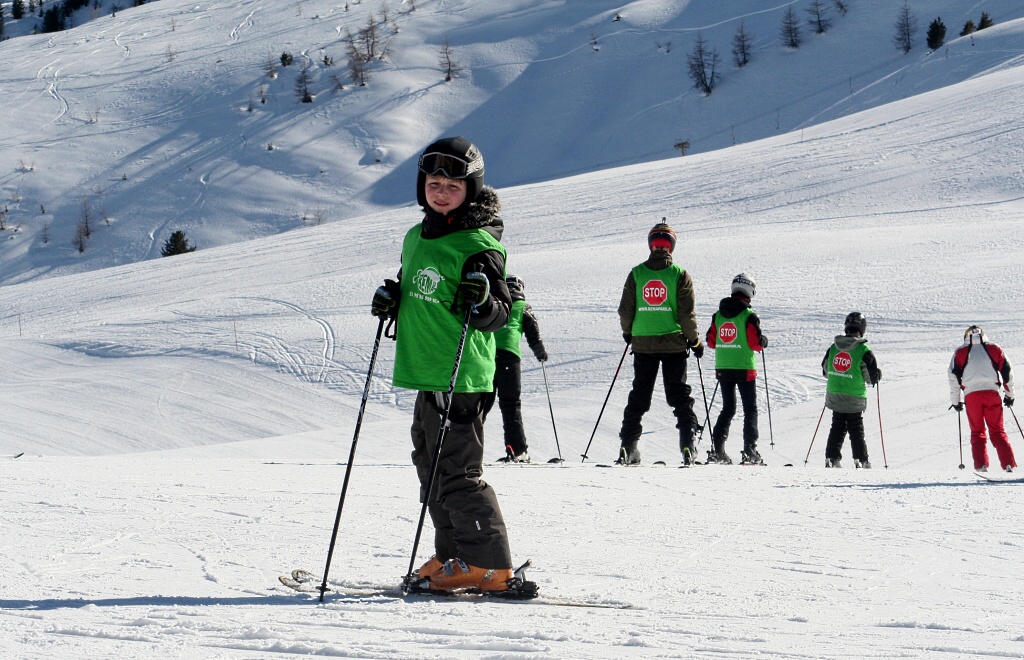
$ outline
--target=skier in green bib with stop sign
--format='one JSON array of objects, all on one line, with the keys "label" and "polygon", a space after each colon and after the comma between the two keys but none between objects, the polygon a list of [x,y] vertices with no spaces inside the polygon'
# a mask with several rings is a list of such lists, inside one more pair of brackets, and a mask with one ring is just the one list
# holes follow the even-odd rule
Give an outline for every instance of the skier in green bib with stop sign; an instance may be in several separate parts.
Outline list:
[{"label": "skier in green bib with stop sign", "polygon": [[618,310],[624,341],[632,345],[634,376],[620,431],[620,454],[617,463],[629,465],[641,463],[638,443],[642,430],[642,417],[650,408],[655,383],[660,366],[664,383],[666,399],[676,416],[680,447],[684,462],[694,455],[693,442],[694,429],[699,423],[694,413],[690,387],[686,381],[686,364],[691,350],[698,359],[703,355],[704,346],[700,341],[695,312],[695,299],[692,280],[689,273],[673,262],[672,254],[676,245],[676,235],[671,227],[663,222],[656,225],[648,234],[649,258],[632,269],[625,282]]},{"label": "skier in green bib with stop sign", "polygon": [[731,285],[731,295],[721,300],[706,335],[706,345],[715,350],[716,375],[722,395],[722,408],[712,431],[713,450],[708,452],[708,463],[732,464],[732,460],[726,453],[724,447],[736,409],[737,389],[742,403],[744,420],[743,429],[744,448],[741,453],[741,464],[763,464],[756,447],[758,438],[758,413],[756,397],[757,362],[755,354],[767,346],[767,340],[761,333],[759,317],[750,307],[757,285],[749,275],[742,273],[735,276]]},{"label": "skier in green bib with stop sign", "polygon": [[822,373],[827,379],[825,406],[833,411],[832,423],[826,447],[826,468],[841,468],[841,452],[845,437],[849,433],[856,468],[870,468],[863,421],[863,413],[867,407],[866,384],[876,385],[880,381],[881,373],[873,353],[864,337],[867,321],[861,312],[851,312],[844,320],[844,335],[836,336],[833,344],[826,353],[822,362]]}]

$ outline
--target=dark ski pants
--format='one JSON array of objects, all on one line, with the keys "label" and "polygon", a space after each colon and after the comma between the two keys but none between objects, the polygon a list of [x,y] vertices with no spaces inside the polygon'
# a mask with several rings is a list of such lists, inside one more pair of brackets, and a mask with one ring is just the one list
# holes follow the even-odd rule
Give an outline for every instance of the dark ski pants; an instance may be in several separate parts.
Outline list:
[{"label": "dark ski pants", "polygon": [[1004,427],[1002,400],[998,392],[993,390],[968,393],[964,398],[967,416],[971,432],[970,441],[975,470],[988,465],[986,429],[987,425],[992,444],[996,450],[1002,468],[1009,466],[1016,467],[1015,458]]},{"label": "dark ski pants", "polygon": [[528,450],[521,410],[521,362],[519,357],[507,351],[497,350],[496,369],[493,384],[502,418],[504,434],[504,447],[511,447],[513,454],[518,455]]},{"label": "dark ski pants", "polygon": [[622,443],[633,442],[639,439],[642,432],[642,417],[650,408],[655,384],[660,365],[665,389],[666,400],[676,416],[680,437],[680,446],[691,444],[693,439],[693,429],[699,423],[693,409],[694,400],[691,396],[691,388],[686,382],[687,355],[684,351],[677,353],[635,353],[633,362],[634,376],[632,386],[624,412],[620,435]]},{"label": "dark ski pants", "polygon": [[[483,449],[483,405],[489,393],[455,393],[452,398],[449,426],[442,443],[436,474],[428,501],[428,510],[435,528],[435,554],[441,562],[458,557],[471,565],[488,569],[511,568],[512,563],[506,528],[495,493],[482,479]],[[417,395],[411,432],[413,444],[412,459],[419,477],[421,503],[427,496],[426,490],[439,432],[446,393],[420,391]]]},{"label": "dark ski pants", "polygon": [[744,420],[743,427],[744,450],[755,450],[758,438],[758,413],[756,391],[756,380],[742,381],[741,382],[724,380],[719,383],[722,396],[722,407],[712,432],[713,444],[716,451],[722,451],[728,436],[731,424],[736,412],[737,389],[742,403]]},{"label": "dark ski pants", "polygon": [[847,432],[850,438],[851,450],[854,460],[868,460],[868,456],[862,412],[846,413],[833,411],[832,423],[826,447],[826,458],[838,460],[842,458],[842,449]]}]

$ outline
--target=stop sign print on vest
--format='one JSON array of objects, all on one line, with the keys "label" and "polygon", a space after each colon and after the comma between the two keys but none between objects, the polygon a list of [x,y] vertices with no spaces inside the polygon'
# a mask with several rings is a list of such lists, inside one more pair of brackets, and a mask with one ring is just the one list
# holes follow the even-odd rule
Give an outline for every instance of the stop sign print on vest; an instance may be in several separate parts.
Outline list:
[{"label": "stop sign print on vest", "polygon": [[738,334],[737,328],[734,322],[729,321],[723,324],[722,325],[719,330],[719,341],[724,344],[730,344],[737,340]]},{"label": "stop sign print on vest", "polygon": [[847,352],[843,351],[838,353],[837,353],[833,360],[833,368],[840,373],[845,373],[852,367],[852,356]]},{"label": "stop sign print on vest", "polygon": [[665,284],[660,280],[652,280],[643,286],[643,298],[646,303],[651,306],[658,306],[664,303],[667,299],[668,290]]}]

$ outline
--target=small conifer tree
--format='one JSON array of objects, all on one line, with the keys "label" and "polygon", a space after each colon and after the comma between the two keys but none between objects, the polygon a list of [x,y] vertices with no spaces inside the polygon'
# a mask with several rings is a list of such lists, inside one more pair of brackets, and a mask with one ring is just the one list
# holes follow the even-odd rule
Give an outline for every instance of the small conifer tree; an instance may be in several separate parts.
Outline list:
[{"label": "small conifer tree", "polygon": [[175,230],[166,241],[164,246],[161,250],[161,255],[165,257],[182,254],[195,251],[197,246],[190,245],[183,230]]},{"label": "small conifer tree", "polygon": [[941,17],[938,17],[930,24],[927,32],[926,39],[927,46],[932,50],[936,50],[943,45],[946,32],[946,27],[941,20]]},{"label": "small conifer tree", "polygon": [[991,19],[990,15],[986,12],[982,12],[979,23],[977,29],[980,30],[985,29],[994,25],[994,21]]}]

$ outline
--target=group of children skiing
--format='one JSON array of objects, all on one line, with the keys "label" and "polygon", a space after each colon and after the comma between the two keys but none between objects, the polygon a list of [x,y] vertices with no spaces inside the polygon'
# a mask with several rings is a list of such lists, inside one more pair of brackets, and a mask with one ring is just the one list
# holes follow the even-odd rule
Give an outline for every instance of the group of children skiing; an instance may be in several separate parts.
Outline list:
[{"label": "group of children skiing", "polygon": [[[535,358],[543,364],[548,358],[521,278],[505,273],[506,252],[500,241],[503,229],[497,192],[484,185],[484,160],[476,145],[461,136],[434,141],[419,157],[416,195],[425,215],[404,236],[397,280],[388,280],[373,294],[372,314],[397,321],[393,385],[417,391],[411,434],[421,500],[434,525],[434,556],[406,579],[405,588],[445,592],[469,590],[498,596],[523,588],[523,581],[514,575],[507,531],[494,490],[482,479],[485,420],[496,396],[505,432],[503,463],[530,461],[521,412],[520,342],[524,333]],[[742,464],[762,464],[758,450],[757,357],[769,345],[751,304],[757,289],[753,278],[743,272],[732,279],[730,295],[722,299],[701,342],[696,316],[693,282],[689,273],[672,259],[678,236],[664,221],[648,232],[649,257],[627,275],[618,309],[622,335],[633,356],[633,380],[620,427],[619,464],[640,464],[639,441],[660,368],[667,401],[676,418],[683,466],[696,463],[695,436],[701,429],[687,377],[687,360],[692,353],[699,363],[706,346],[715,351],[716,391],[721,391],[721,409],[713,427],[708,462],[733,463],[724,449],[739,400],[743,410]],[[1014,395],[1011,365],[1001,350],[972,325],[949,365],[952,408],[967,411],[975,470],[988,469],[986,424],[1004,471],[1016,466],[1002,422],[1001,405],[1012,406]],[[825,455],[825,467],[840,468],[842,445],[849,434],[855,466],[870,469],[863,422],[868,385],[877,386],[882,374],[864,336],[868,323],[861,312],[851,312],[822,360],[822,373],[827,379],[825,406],[833,412]]]}]

